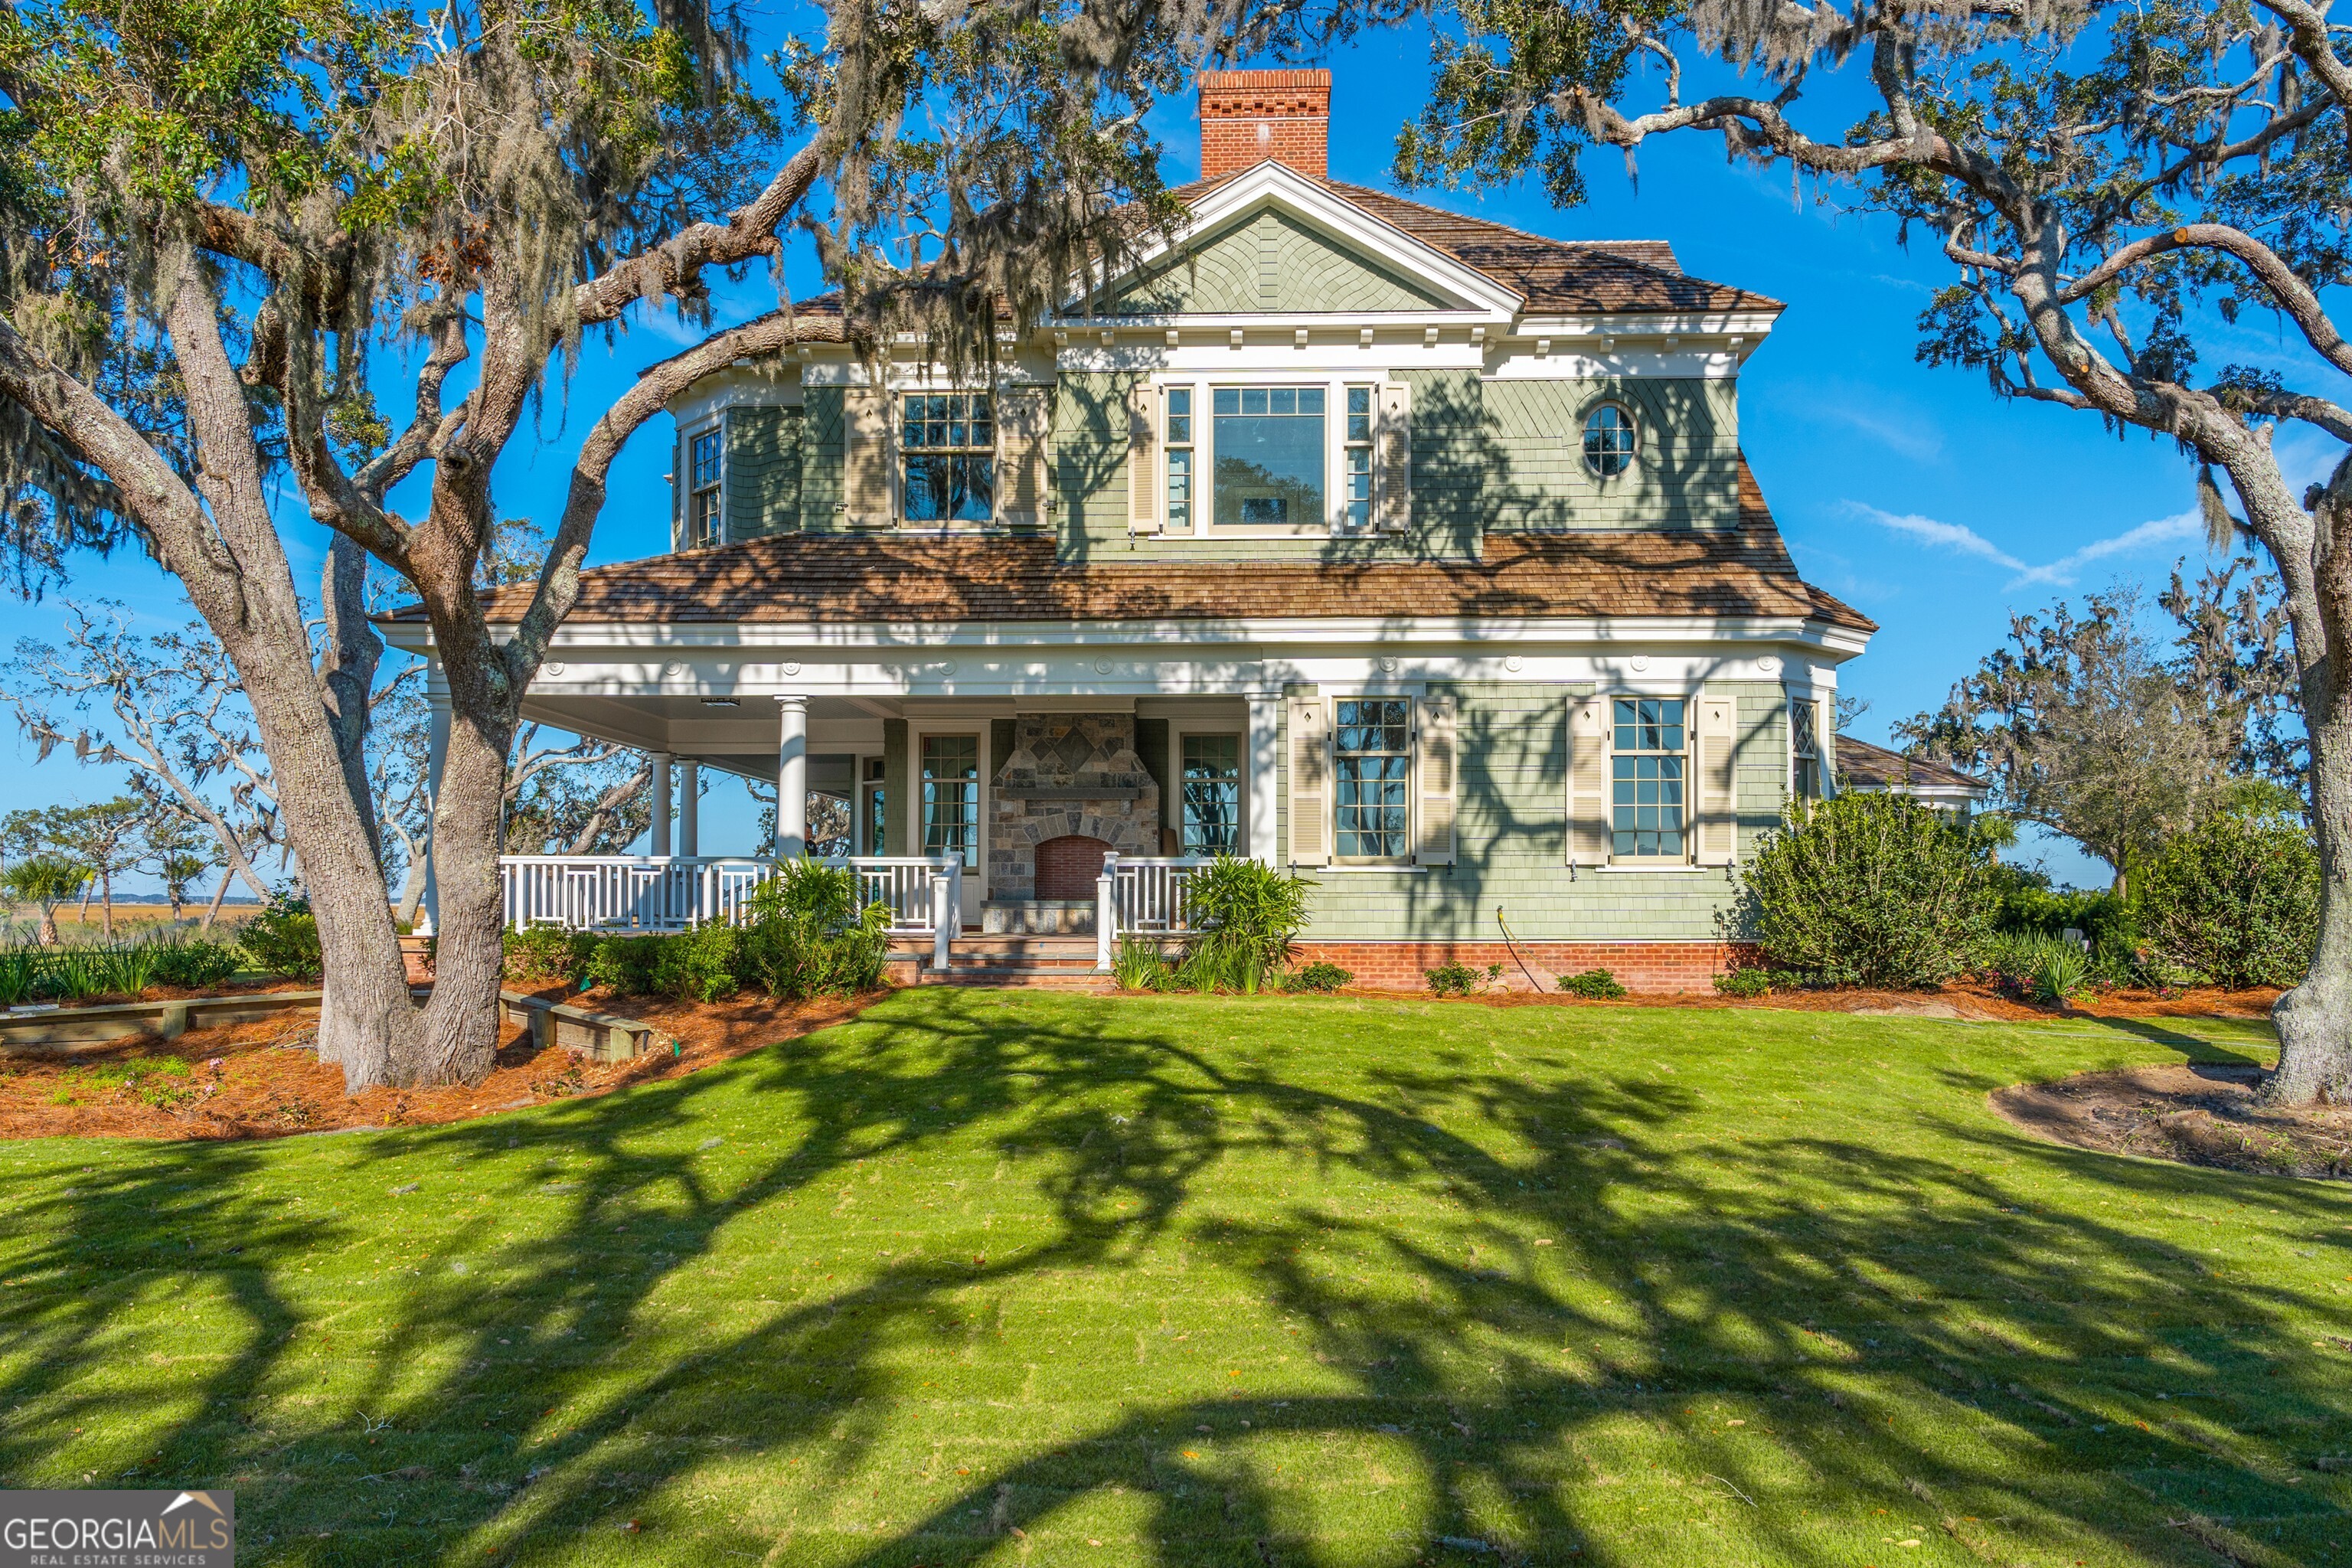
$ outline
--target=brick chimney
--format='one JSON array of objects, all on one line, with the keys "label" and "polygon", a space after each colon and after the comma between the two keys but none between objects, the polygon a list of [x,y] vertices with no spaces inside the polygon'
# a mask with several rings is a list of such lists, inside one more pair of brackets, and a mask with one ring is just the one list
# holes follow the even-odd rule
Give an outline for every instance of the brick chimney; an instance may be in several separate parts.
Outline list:
[{"label": "brick chimney", "polygon": [[1331,77],[1328,69],[1265,69],[1203,72],[1198,78],[1202,137],[1202,178],[1211,181],[1236,174],[1271,158],[1313,178],[1328,177],[1328,142]]}]

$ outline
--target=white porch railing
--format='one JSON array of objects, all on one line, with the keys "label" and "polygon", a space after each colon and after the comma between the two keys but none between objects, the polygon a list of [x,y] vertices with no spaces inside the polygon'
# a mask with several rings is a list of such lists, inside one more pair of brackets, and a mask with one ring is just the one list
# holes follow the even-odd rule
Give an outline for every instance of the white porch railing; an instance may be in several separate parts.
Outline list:
[{"label": "white porch railing", "polygon": [[1097,931],[1098,968],[1111,969],[1119,937],[1129,935],[1179,935],[1194,930],[1187,890],[1192,875],[1212,863],[1208,857],[1130,858],[1107,852],[1097,883]]},{"label": "white porch railing", "polygon": [[[740,923],[747,914],[756,888],[775,875],[775,861],[756,858],[507,856],[500,858],[506,925],[516,931],[539,926],[629,932],[678,931],[710,922]],[[861,905],[880,901],[889,909],[892,936],[932,938],[934,964],[943,968],[949,962],[950,944],[961,925],[961,858],[856,857],[825,862],[851,868],[858,876]]]}]

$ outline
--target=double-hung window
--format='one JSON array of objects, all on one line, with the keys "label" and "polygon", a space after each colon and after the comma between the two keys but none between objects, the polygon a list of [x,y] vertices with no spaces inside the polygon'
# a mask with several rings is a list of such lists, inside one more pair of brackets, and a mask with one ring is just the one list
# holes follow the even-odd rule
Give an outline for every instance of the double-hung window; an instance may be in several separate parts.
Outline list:
[{"label": "double-hung window", "polygon": [[903,400],[901,430],[903,515],[908,522],[987,522],[993,517],[995,437],[990,396],[980,393],[907,394]]},{"label": "double-hung window", "polygon": [[1410,853],[1412,703],[1409,698],[1340,699],[1335,704],[1332,752],[1335,791],[1333,805],[1335,858],[1341,861],[1403,860]]},{"label": "double-hung window", "polygon": [[1165,447],[1167,501],[1167,527],[1171,531],[1188,532],[1193,529],[1193,482],[1195,468],[1193,392],[1190,386],[1170,386],[1166,393]]},{"label": "double-hung window", "polygon": [[1372,444],[1374,388],[1368,385],[1346,387],[1346,417],[1343,447],[1348,527],[1362,532],[1370,527],[1372,489]]},{"label": "double-hung window", "polygon": [[1188,856],[1216,856],[1238,854],[1240,800],[1239,737],[1233,734],[1186,733],[1181,739],[1181,852]]},{"label": "double-hung window", "polygon": [[689,448],[686,541],[687,548],[698,548],[720,542],[722,456],[722,427],[715,426],[692,437]]},{"label": "double-hung window", "polygon": [[971,735],[926,735],[921,745],[921,795],[923,854],[929,857],[961,856],[968,868],[977,865],[979,807],[979,738]]},{"label": "double-hung window", "polygon": [[1679,699],[1617,698],[1612,702],[1610,819],[1612,859],[1685,858],[1688,755],[1685,701]]},{"label": "double-hung window", "polygon": [[1220,528],[1248,527],[1306,531],[1326,527],[1326,387],[1219,387],[1213,389],[1213,523]]}]

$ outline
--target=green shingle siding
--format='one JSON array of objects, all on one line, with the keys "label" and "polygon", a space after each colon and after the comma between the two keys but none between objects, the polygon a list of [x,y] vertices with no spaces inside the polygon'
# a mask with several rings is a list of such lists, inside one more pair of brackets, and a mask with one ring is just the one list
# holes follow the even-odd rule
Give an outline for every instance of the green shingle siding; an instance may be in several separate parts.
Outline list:
[{"label": "green shingle siding", "polygon": [[[1643,872],[1566,867],[1566,712],[1570,699],[1589,694],[1591,687],[1514,683],[1431,684],[1456,698],[1460,763],[1456,802],[1456,863],[1450,867],[1375,869],[1317,868],[1307,939],[1326,941],[1498,941],[1497,906],[1521,941],[1709,940],[1718,936],[1715,913],[1729,902],[1734,884],[1723,867]],[[1736,792],[1742,855],[1777,821],[1785,775],[1785,739],[1780,687],[1758,683],[1711,683],[1706,689],[1737,696],[1739,729]],[[1278,762],[1277,857],[1288,864],[1287,706]]]},{"label": "green shingle siding", "polygon": [[844,499],[844,391],[838,387],[810,387],[805,389],[803,418],[801,424],[800,527],[811,531],[832,531],[843,529],[842,505]]},{"label": "green shingle siding", "polygon": [[1265,211],[1151,273],[1118,296],[1113,310],[1121,314],[1190,313],[1220,314],[1286,311],[1354,312],[1419,310],[1444,307],[1442,298],[1371,258],[1337,248],[1289,216]]},{"label": "green shingle siding", "polygon": [[748,407],[730,410],[725,417],[727,479],[727,539],[739,540],[791,531],[799,526],[803,411],[796,407]]},{"label": "green shingle siding", "polygon": [[[1727,380],[1605,378],[1567,381],[1492,381],[1483,384],[1483,420],[1470,447],[1486,483],[1486,527],[1496,531],[1734,526],[1738,520],[1738,445],[1736,383]],[[1602,401],[1617,401],[1634,414],[1638,436],[1637,458],[1627,473],[1608,481],[1596,478],[1582,461],[1581,431],[1587,415]]]}]

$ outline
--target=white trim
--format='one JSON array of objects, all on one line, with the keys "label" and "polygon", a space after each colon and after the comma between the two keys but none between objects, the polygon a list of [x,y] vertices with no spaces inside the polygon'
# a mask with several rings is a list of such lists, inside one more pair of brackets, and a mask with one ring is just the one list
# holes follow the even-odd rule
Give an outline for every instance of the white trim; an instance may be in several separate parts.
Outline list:
[{"label": "white trim", "polygon": [[[1275,329],[1267,323],[1293,318],[1260,316],[1239,345],[1223,337],[1218,342],[1168,345],[1163,339],[1111,345],[1075,344],[1057,352],[1056,369],[1065,374],[1156,373],[1178,379],[1250,374],[1309,379],[1342,375],[1360,377],[1397,370],[1486,372],[1489,352],[1471,342],[1426,344],[1420,342],[1364,344],[1350,334],[1344,342],[1336,331],[1328,342],[1316,342],[1311,325],[1309,343],[1303,352],[1297,344],[1295,324]],[[1294,320],[1318,324],[1324,319],[1309,316]]]},{"label": "white trim", "polygon": [[1063,309],[1076,310],[1149,270],[1165,258],[1209,242],[1223,226],[1243,220],[1269,205],[1302,220],[1331,239],[1353,246],[1461,300],[1497,323],[1512,319],[1524,297],[1271,158],[1225,183],[1193,205],[1177,246],[1157,237],[1142,248],[1134,266],[1091,287],[1074,281]]},{"label": "white trim", "polygon": [[1653,336],[1759,338],[1774,329],[1780,311],[1757,310],[1722,312],[1633,312],[1558,315],[1527,314],[1514,322],[1513,336],[1568,339],[1590,336]]},{"label": "white trim", "polygon": [[[990,845],[989,820],[992,813],[991,783],[993,770],[992,715],[963,718],[908,717],[908,800],[903,803],[909,850],[919,855],[927,849],[921,819],[923,738],[934,735],[977,735],[978,770],[972,859],[965,869],[966,902],[973,905],[986,898]],[[968,921],[976,914],[976,908],[962,911]]]},{"label": "white trim", "polygon": [[[675,511],[677,531],[677,550],[706,548],[729,542],[729,446],[725,408],[712,410],[694,423],[680,423],[679,430],[683,473],[677,482]],[[698,544],[691,540],[695,444],[702,437],[713,434],[719,437],[719,465],[716,489],[717,500],[714,537]]]},{"label": "white trim", "polygon": [[1620,352],[1600,354],[1556,351],[1545,355],[1499,353],[1489,356],[1483,378],[1489,381],[1583,381],[1613,377],[1639,379],[1736,379],[1744,359],[1737,353],[1694,351],[1669,353]]},{"label": "white trim", "polygon": [[735,408],[803,406],[806,398],[799,363],[787,361],[774,376],[729,367],[699,379],[670,400],[665,409],[682,427]]}]

